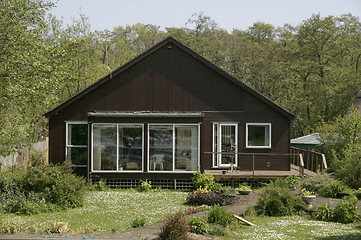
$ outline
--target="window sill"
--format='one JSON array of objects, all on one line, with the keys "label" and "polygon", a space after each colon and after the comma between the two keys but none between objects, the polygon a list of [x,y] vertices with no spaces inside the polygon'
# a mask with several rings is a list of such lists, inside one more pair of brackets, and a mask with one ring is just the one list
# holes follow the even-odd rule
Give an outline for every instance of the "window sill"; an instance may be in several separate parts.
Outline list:
[{"label": "window sill", "polygon": [[272,147],[264,146],[248,146],[243,149],[272,149],[270,150],[274,149]]}]

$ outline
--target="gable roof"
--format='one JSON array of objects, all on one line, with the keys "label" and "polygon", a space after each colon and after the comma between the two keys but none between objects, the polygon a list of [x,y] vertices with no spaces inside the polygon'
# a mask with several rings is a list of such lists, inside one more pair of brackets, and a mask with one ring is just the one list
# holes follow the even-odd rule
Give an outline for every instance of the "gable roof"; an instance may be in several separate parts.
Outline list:
[{"label": "gable roof", "polygon": [[115,76],[126,70],[148,56],[170,43],[174,44],[176,46],[185,52],[204,64],[225,78],[232,82],[246,91],[258,99],[290,119],[294,119],[294,115],[255,90],[251,88],[241,81],[234,77],[196,53],[170,36],[156,45],[140,55],[103,78],[91,85],[87,88],[43,115],[48,118],[49,118],[55,114],[68,106],[79,99],[110,80]]}]

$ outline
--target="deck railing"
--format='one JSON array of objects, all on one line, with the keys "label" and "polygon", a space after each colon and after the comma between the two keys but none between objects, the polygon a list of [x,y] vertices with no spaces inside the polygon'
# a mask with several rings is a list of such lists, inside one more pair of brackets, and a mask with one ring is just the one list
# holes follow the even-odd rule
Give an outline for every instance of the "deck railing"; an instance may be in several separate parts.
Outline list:
[{"label": "deck railing", "polygon": [[297,166],[302,167],[302,161],[304,166],[304,168],[314,172],[322,172],[327,171],[327,163],[325,155],[321,153],[310,150],[303,149],[292,147],[291,148],[291,163]]},{"label": "deck railing", "polygon": [[[238,155],[245,155],[252,156],[252,167],[253,177],[255,174],[256,156],[289,156],[291,164],[295,165],[299,167],[299,171],[301,174],[301,176],[304,176],[304,170],[306,169],[314,172],[325,171],[327,170],[327,164],[326,159],[324,154],[309,150],[291,147],[290,152],[286,154],[276,153],[246,153],[224,152],[205,152],[205,154],[215,154]],[[233,170],[233,164],[230,169]]]}]

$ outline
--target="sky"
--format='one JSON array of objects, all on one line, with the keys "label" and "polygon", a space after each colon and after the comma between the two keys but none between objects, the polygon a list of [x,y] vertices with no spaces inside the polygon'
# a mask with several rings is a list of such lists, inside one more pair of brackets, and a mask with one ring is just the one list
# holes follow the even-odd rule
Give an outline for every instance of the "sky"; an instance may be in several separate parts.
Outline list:
[{"label": "sky", "polygon": [[113,27],[131,25],[138,23],[151,24],[158,26],[163,30],[167,27],[186,27],[187,20],[191,18],[192,14],[201,12],[216,22],[218,26],[230,32],[234,29],[245,30],[256,22],[262,22],[270,24],[276,27],[280,27],[287,23],[296,26],[309,18],[314,14],[319,13],[323,18],[330,15],[337,16],[348,13],[361,18],[361,0],[217,0],[183,0],[179,1],[163,0],[58,0],[57,6],[50,12],[60,18],[62,17],[65,25],[71,23],[72,18],[77,18],[79,14],[83,14],[88,17],[93,30],[113,30]]}]

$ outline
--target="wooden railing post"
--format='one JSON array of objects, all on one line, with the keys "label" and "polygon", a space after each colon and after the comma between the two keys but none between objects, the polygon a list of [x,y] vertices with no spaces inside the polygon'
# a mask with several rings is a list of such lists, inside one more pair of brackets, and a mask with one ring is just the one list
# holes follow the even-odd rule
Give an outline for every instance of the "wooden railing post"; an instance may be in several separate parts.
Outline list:
[{"label": "wooden railing post", "polygon": [[303,155],[301,154],[299,154],[300,164],[300,170],[299,170],[301,173],[302,178],[304,178],[304,166]]},{"label": "wooden railing post", "polygon": [[320,155],[322,156],[322,159],[323,169],[326,173],[328,167],[327,164],[327,163],[326,159],[325,154]]}]

